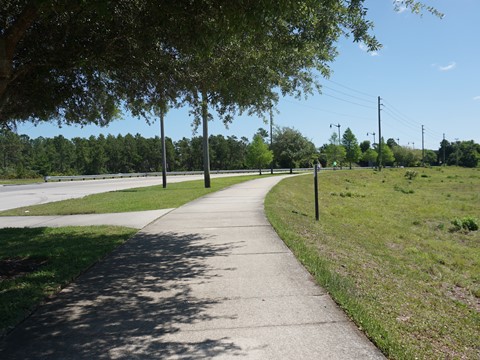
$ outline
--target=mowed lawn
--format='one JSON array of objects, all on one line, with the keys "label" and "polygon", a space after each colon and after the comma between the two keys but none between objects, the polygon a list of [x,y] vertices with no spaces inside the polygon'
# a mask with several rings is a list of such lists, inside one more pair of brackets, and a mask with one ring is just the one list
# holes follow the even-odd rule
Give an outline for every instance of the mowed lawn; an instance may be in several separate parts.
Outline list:
[{"label": "mowed lawn", "polygon": [[203,180],[188,181],[168,184],[165,189],[161,185],[121,190],[91,195],[80,198],[18,208],[0,212],[0,216],[19,216],[26,215],[30,216],[86,214],[113,213],[139,211],[152,210],[178,207],[204,195],[214,192],[235,184],[246,181],[260,178],[262,176],[256,175],[247,175],[243,176],[237,176],[217,178],[211,179],[211,188],[205,188]]},{"label": "mowed lawn", "polygon": [[136,233],[136,229],[123,227],[101,226],[87,226],[85,227],[41,228],[30,229],[24,228],[15,228],[0,229],[0,336],[9,330],[26,316],[40,303],[46,298],[55,294],[92,265]]},{"label": "mowed lawn", "polygon": [[[320,283],[387,356],[397,359],[480,359],[480,231],[459,230],[451,223],[456,219],[472,218],[478,224],[480,220],[480,169],[444,168],[405,169],[321,171],[319,177],[320,222],[316,222],[314,216],[313,176],[299,176],[284,180],[269,193],[266,200],[267,216],[279,234]],[[410,179],[404,175],[409,171],[415,171],[417,176]]]}]

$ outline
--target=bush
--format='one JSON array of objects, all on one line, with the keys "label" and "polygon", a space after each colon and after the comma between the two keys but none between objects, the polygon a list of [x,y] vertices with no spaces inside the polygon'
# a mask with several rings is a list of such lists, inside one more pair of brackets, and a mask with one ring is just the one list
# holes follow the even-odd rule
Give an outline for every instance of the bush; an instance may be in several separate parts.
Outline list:
[{"label": "bush", "polygon": [[412,180],[419,174],[416,171],[412,170],[407,170],[404,176],[410,180]]},{"label": "bush", "polygon": [[465,230],[466,231],[477,231],[479,228],[479,220],[473,217],[469,216],[461,219],[457,218],[455,218],[452,222],[453,227],[454,225],[454,230],[457,231]]}]

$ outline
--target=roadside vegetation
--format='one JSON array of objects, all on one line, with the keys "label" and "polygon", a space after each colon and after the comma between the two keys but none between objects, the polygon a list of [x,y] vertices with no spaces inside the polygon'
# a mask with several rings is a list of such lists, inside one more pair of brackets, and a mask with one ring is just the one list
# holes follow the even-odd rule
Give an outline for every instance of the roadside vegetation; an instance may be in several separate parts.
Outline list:
[{"label": "roadside vegetation", "polygon": [[238,183],[259,178],[259,175],[249,175],[245,176],[237,176],[218,178],[213,180],[210,188],[205,188],[202,180],[191,181],[168,184],[167,188],[163,188],[162,185],[147,187],[129,189],[97,194],[87,196],[83,198],[67,200],[32,206],[23,207],[0,212],[0,216],[16,216],[27,215],[31,216],[52,215],[91,214],[104,213],[111,213],[152,210],[178,207],[197,198],[212,192],[218,191],[224,188]]},{"label": "roadside vegetation", "polygon": [[29,178],[25,179],[0,179],[0,185],[17,185],[30,184],[44,182],[43,178],[35,178],[27,179]]},{"label": "roadside vegetation", "polygon": [[268,194],[266,201],[267,216],[281,237],[316,279],[356,323],[388,357],[396,359],[480,359],[480,232],[478,228],[480,220],[480,169],[443,168],[388,169],[378,172],[370,170],[340,171],[324,171],[319,174],[320,221],[314,221],[313,177],[305,176],[285,179]]},{"label": "roadside vegetation", "polygon": [[46,298],[55,294],[84,271],[134,234],[138,230],[124,227],[100,226],[85,227],[0,229],[0,336],[6,332],[23,319]]}]

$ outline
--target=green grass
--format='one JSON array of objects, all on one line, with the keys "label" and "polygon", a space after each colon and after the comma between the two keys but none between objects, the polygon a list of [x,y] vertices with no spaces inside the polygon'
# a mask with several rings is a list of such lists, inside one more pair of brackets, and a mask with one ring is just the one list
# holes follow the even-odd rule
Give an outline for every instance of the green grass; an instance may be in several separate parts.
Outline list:
[{"label": "green grass", "polygon": [[313,181],[311,176],[296,177],[284,180],[269,193],[266,200],[267,216],[279,234],[322,286],[328,290],[334,299],[387,356],[396,359],[431,359],[435,358],[458,359],[478,359],[480,355],[480,231],[456,231],[452,221],[457,218],[475,217],[480,222],[480,169],[441,168],[435,169],[416,169],[418,176],[411,181],[405,177],[406,169],[385,169],[380,172],[366,170],[321,172],[319,176],[320,201],[320,222],[314,220]]},{"label": "green grass", "polygon": [[247,176],[236,176],[211,179],[211,188],[205,189],[203,180],[190,181],[168,184],[167,188],[163,188],[161,185],[123,190],[91,195],[83,198],[67,200],[39,205],[23,207],[0,212],[0,216],[41,215],[62,215],[81,214],[112,213],[138,211],[172,208],[178,207],[197,198],[235,184],[249,180],[256,179],[260,177],[259,175],[251,175]]},{"label": "green grass", "polygon": [[36,183],[40,183],[44,182],[44,179],[42,178],[35,178],[33,179],[0,179],[0,185],[19,185]]},{"label": "green grass", "polygon": [[47,297],[56,293],[63,287],[117,246],[125,241],[138,230],[122,227],[97,226],[99,227],[82,227],[19,229],[0,229],[0,263],[4,269],[4,259],[40,260],[46,263],[34,271],[14,278],[2,276],[0,280],[0,335],[20,321]]}]

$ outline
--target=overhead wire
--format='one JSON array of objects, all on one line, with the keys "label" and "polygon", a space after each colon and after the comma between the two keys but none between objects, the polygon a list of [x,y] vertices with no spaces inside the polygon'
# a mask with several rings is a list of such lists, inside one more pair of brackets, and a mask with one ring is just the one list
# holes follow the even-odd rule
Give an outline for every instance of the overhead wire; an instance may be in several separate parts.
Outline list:
[{"label": "overhead wire", "polygon": [[372,95],[352,88],[329,79],[324,79],[331,83],[336,84],[336,85],[344,88],[357,93],[360,94],[370,97],[375,98],[377,98],[377,96]]},{"label": "overhead wire", "polygon": [[348,100],[323,92],[320,94],[322,95],[333,98],[337,100],[345,102],[358,106],[371,109],[375,109],[375,107],[371,106],[369,106],[361,104]]},{"label": "overhead wire", "polygon": [[346,114],[328,110],[309,105],[299,102],[292,101],[290,100],[284,99],[283,101],[305,107],[311,108],[311,109],[324,112],[329,113],[340,116],[351,118],[355,118],[365,120],[371,120],[371,118],[355,115]]},{"label": "overhead wire", "polygon": [[363,101],[369,103],[374,103],[374,101],[369,99],[362,98],[358,96],[352,95],[338,90],[328,86],[324,85],[322,85],[322,88],[325,88],[340,94],[351,97],[352,98]]}]

